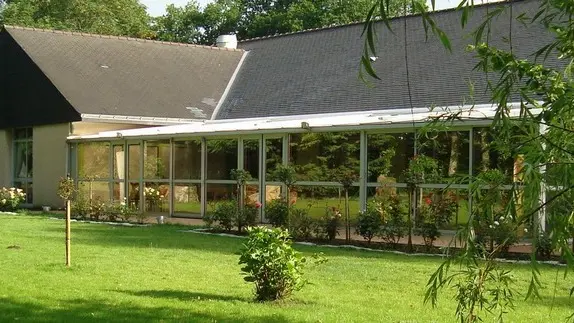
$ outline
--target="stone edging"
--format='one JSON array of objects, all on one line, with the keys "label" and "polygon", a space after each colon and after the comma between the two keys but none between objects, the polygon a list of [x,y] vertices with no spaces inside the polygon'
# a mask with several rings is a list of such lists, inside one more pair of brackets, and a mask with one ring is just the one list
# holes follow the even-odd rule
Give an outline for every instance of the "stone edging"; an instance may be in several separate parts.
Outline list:
[{"label": "stone edging", "polygon": [[[309,242],[294,242],[294,244],[300,245],[321,247],[330,248],[339,248],[352,249],[362,251],[375,252],[407,256],[424,257],[439,257],[444,258],[443,254],[412,253],[400,252],[402,251],[389,250],[375,249],[350,245],[336,245],[320,244]],[[191,233],[220,236],[224,237],[243,238],[248,238],[245,236],[241,236],[232,234],[205,232],[209,229],[196,229],[194,230],[178,230],[178,232]],[[532,262],[525,260],[512,260],[501,258],[495,258],[495,261],[502,263],[519,264],[529,264]],[[556,261],[538,261],[539,264],[543,264],[562,267],[567,265]]]},{"label": "stone edging", "polygon": [[[83,223],[96,224],[104,224],[116,226],[137,227],[146,227],[151,225],[149,224],[138,224],[122,222],[115,222],[95,221],[83,220],[71,219],[71,222]],[[48,220],[66,220],[61,218],[49,217]]]}]

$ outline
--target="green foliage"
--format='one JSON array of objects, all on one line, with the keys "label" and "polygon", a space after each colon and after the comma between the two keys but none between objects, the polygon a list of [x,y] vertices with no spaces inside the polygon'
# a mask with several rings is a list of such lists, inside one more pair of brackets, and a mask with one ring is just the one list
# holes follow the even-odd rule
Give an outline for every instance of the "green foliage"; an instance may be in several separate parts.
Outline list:
[{"label": "green foliage", "polygon": [[319,239],[323,239],[334,240],[339,233],[338,229],[341,225],[342,220],[342,216],[338,209],[334,207],[326,207],[325,214],[319,221],[316,228],[316,234]]},{"label": "green foliage", "polygon": [[383,223],[382,219],[381,214],[374,203],[370,203],[365,211],[360,212],[358,216],[357,221],[356,233],[362,236],[369,244],[372,239],[380,233],[381,227]]},{"label": "green foliage", "polygon": [[416,217],[417,215],[416,226],[413,231],[415,234],[423,237],[425,244],[429,248],[433,246],[435,240],[439,238],[441,235],[439,228],[449,223],[456,212],[458,204],[456,195],[451,192],[439,192],[436,194],[431,193],[431,194],[423,199],[423,204],[418,207]]},{"label": "green foliage", "polygon": [[233,228],[237,228],[238,232],[242,232],[245,227],[256,224],[258,212],[256,207],[247,205],[240,209],[238,209],[236,200],[230,200],[228,201],[221,201],[216,204],[213,212],[204,219],[210,227],[215,222],[217,228],[230,232]]},{"label": "green foliage", "polygon": [[22,189],[12,187],[10,188],[2,187],[0,190],[0,211],[14,211],[18,209],[20,205],[25,199],[26,195]]},{"label": "green foliage", "polygon": [[413,188],[420,184],[429,183],[437,183],[440,177],[438,162],[434,159],[430,157],[422,155],[417,155],[409,160],[409,164],[407,168],[403,174],[403,181]]},{"label": "green foliage", "polygon": [[550,259],[553,253],[554,249],[552,239],[547,232],[541,231],[537,236],[533,244],[535,248],[536,255],[539,259],[544,260]]},{"label": "green foliage", "polygon": [[2,10],[2,18],[4,24],[41,28],[74,31],[110,35],[119,35],[146,38],[152,37],[149,26],[150,19],[146,12],[145,7],[136,0],[93,0],[89,1],[77,0],[56,0],[52,1],[36,0],[15,0],[7,3]]},{"label": "green foliage", "polygon": [[265,216],[273,226],[278,227],[285,227],[287,224],[288,207],[288,203],[283,199],[275,199],[266,204],[265,209]]},{"label": "green foliage", "polygon": [[232,169],[230,174],[232,179],[236,180],[237,184],[240,185],[245,185],[246,181],[252,180],[252,176],[251,175],[248,171],[241,169]]},{"label": "green foliage", "polygon": [[66,200],[70,200],[73,196],[76,190],[75,184],[73,179],[72,179],[68,177],[66,178],[61,178],[59,182],[58,189],[58,195],[61,199]]},{"label": "green foliage", "polygon": [[297,181],[296,172],[292,165],[285,165],[279,164],[276,168],[272,175],[271,179],[282,183],[286,185],[289,190]]},{"label": "green foliage", "polygon": [[239,264],[243,266],[240,270],[245,274],[244,281],[255,284],[255,298],[259,301],[273,301],[283,299],[291,295],[291,293],[300,289],[304,286],[306,282],[303,278],[303,272],[304,266],[307,260],[298,252],[293,249],[289,237],[289,233],[285,230],[279,228],[271,229],[264,227],[253,227],[248,229],[249,236],[248,240],[243,246],[240,257]]},{"label": "green foliage", "polygon": [[301,240],[309,240],[312,236],[315,226],[315,222],[309,214],[308,210],[300,208],[291,207],[290,215],[291,219],[289,227],[289,231],[294,239]]},{"label": "green foliage", "polygon": [[380,231],[380,235],[384,242],[390,244],[394,247],[396,247],[401,239],[407,235],[409,227],[409,223],[407,221],[408,215],[408,211],[405,206],[401,202],[399,196],[393,195],[386,198],[377,200],[376,208],[381,215],[383,224]]}]

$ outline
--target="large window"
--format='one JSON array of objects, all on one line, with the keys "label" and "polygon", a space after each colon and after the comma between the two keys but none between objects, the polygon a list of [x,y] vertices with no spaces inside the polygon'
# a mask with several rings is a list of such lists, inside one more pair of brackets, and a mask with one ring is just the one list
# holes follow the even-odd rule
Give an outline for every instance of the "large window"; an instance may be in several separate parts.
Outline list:
[{"label": "large window", "polygon": [[13,182],[15,187],[23,189],[26,194],[26,203],[31,204],[33,200],[33,128],[19,128],[14,130],[13,135]]}]

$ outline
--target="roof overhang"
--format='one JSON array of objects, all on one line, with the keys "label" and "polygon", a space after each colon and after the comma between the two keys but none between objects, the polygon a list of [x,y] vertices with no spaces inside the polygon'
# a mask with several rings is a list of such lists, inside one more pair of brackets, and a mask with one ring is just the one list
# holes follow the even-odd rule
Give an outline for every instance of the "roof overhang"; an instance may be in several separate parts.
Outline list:
[{"label": "roof overhang", "polygon": [[195,122],[201,121],[203,120],[197,119],[171,118],[161,117],[150,117],[132,116],[114,115],[92,114],[81,114],[82,121],[91,122],[121,123],[126,124],[130,124],[158,126],[164,126],[178,124],[178,125]]},{"label": "roof overhang", "polygon": [[[158,127],[103,132],[96,134],[67,137],[71,141],[98,140],[112,140],[120,138],[165,138],[230,135],[238,135],[305,132],[314,131],[320,132],[329,131],[341,131],[379,129],[404,129],[422,126],[434,119],[456,114],[456,118],[452,123],[453,125],[468,126],[489,124],[495,115],[497,109],[495,105],[485,104],[469,106],[453,106],[429,108],[401,109],[390,109],[360,112],[304,115],[280,117],[216,120],[193,121],[186,124]],[[521,112],[521,103],[512,103],[508,105],[509,116],[518,117]],[[530,111],[534,114],[538,114],[540,110],[533,107]]]}]

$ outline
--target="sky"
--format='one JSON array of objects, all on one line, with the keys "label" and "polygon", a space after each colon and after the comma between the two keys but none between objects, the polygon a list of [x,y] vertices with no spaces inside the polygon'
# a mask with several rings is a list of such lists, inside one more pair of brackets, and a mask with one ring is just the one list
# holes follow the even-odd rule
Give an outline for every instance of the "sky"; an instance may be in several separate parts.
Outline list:
[{"label": "sky", "polygon": [[[185,6],[190,0],[140,0],[148,9],[148,13],[152,16],[162,16],[165,12],[165,7],[170,4],[174,4],[177,6]],[[435,8],[438,10],[444,9],[456,6],[460,1],[458,0],[435,0]],[[198,0],[198,3],[203,6],[212,1],[210,0]],[[429,5],[430,7],[430,0]]]}]

